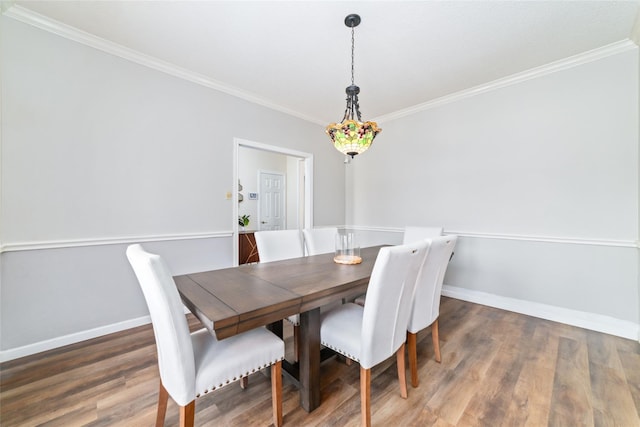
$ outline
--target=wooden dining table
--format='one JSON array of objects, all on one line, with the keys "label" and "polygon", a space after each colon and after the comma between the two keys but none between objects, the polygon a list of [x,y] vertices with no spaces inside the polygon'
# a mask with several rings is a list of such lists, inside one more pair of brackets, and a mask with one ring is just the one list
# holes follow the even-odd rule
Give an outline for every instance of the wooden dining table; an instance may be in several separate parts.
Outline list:
[{"label": "wooden dining table", "polygon": [[331,253],[266,263],[249,264],[236,267],[176,276],[174,278],[184,304],[219,340],[262,326],[267,326],[282,337],[282,319],[295,314],[300,314],[300,322],[298,342],[298,363],[283,362],[283,369],[299,388],[301,406],[309,412],[320,406],[320,369],[321,355],[320,332],[320,307],[365,293],[380,246],[361,249],[362,263],[351,265],[335,263]]}]

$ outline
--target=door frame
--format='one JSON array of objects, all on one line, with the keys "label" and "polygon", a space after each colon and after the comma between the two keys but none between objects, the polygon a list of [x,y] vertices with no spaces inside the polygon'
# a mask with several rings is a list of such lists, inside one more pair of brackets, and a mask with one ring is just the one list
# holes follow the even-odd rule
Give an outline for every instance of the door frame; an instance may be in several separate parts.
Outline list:
[{"label": "door frame", "polygon": [[239,227],[237,218],[238,216],[238,197],[239,189],[238,185],[239,177],[239,148],[242,147],[266,151],[298,158],[304,161],[304,222],[301,228],[308,228],[312,226],[313,222],[313,154],[281,147],[266,144],[234,137],[233,144],[233,161],[232,200],[233,260],[233,265],[238,267],[238,235]]}]

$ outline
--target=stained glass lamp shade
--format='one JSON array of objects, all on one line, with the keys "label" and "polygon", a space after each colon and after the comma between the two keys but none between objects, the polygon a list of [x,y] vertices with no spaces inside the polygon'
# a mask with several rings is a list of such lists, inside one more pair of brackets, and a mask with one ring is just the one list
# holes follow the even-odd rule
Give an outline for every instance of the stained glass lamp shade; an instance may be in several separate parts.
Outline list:
[{"label": "stained glass lamp shade", "polygon": [[333,143],[335,148],[342,153],[352,157],[365,151],[370,147],[377,134],[381,132],[381,129],[377,127],[377,123],[369,121],[362,122],[359,106],[358,95],[360,91],[359,87],[354,84],[354,27],[360,23],[360,16],[352,14],[345,17],[345,25],[351,28],[352,36],[352,66],[351,85],[346,88],[347,98],[347,106],[341,123],[332,123],[326,127],[326,131]]}]

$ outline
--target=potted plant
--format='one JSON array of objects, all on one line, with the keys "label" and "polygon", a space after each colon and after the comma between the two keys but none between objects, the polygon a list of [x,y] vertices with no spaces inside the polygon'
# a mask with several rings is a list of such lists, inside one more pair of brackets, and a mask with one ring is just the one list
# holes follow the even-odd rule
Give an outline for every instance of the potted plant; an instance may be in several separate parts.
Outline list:
[{"label": "potted plant", "polygon": [[250,221],[250,215],[245,215],[247,214],[238,217],[239,225],[242,229],[248,225]]}]

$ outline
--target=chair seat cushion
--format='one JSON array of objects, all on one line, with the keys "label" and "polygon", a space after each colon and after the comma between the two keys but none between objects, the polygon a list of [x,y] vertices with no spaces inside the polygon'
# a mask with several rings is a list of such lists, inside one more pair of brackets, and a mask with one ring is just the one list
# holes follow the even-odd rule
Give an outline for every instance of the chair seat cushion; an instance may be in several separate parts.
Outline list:
[{"label": "chair seat cushion", "polygon": [[321,343],[326,347],[330,348],[351,359],[360,362],[361,354],[361,339],[363,312],[363,307],[352,303],[347,303],[322,314],[321,319]]},{"label": "chair seat cushion", "polygon": [[226,385],[252,373],[269,366],[284,358],[284,342],[271,332],[264,328],[258,328],[219,341],[205,329],[200,330],[191,334],[194,353],[196,373],[196,397]]}]

